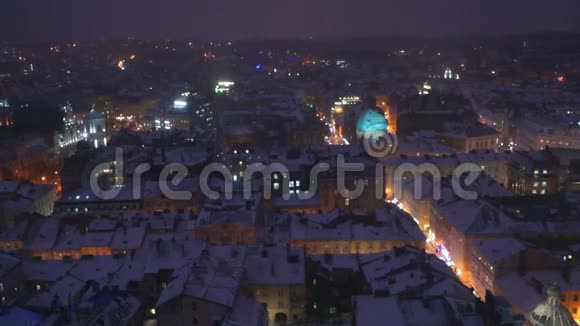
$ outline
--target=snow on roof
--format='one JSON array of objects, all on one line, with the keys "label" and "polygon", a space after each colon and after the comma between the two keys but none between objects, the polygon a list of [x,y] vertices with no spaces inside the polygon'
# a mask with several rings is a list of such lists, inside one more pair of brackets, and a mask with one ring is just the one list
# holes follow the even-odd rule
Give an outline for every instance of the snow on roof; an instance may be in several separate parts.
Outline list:
[{"label": "snow on roof", "polygon": [[159,272],[162,269],[174,269],[180,267],[197,258],[200,254],[205,246],[204,242],[192,239],[187,240],[183,239],[178,240],[173,234],[158,234],[156,235],[147,235],[142,249],[138,251],[141,253],[135,257],[138,259],[142,259],[146,262],[145,269],[145,273],[152,274]]},{"label": "snow on roof", "polygon": [[458,282],[456,275],[453,272],[446,264],[434,256],[426,254],[419,249],[412,247],[403,247],[387,252],[370,255],[359,255],[360,266],[367,281],[371,286],[374,291],[386,291],[391,295],[396,295],[415,288],[421,288],[425,289],[436,284],[442,280],[449,279]]},{"label": "snow on roof", "polygon": [[0,252],[0,279],[15,268],[19,263],[20,265],[20,259],[17,258],[8,254],[1,254]]},{"label": "snow on roof", "polygon": [[3,311],[0,315],[0,325],[24,325],[31,326],[40,325],[42,319],[42,315],[38,313],[16,306],[13,306]]},{"label": "snow on roof", "polygon": [[502,277],[496,280],[496,285],[498,289],[500,289],[502,294],[511,305],[516,309],[525,312],[530,312],[540,303],[544,302],[544,295],[537,289],[532,281],[516,274],[513,274],[508,276]]},{"label": "snow on roof", "polygon": [[23,272],[25,280],[33,282],[33,281],[46,282],[53,282],[62,276],[69,270],[75,266],[72,262],[68,262],[61,260],[43,260],[41,261],[23,261]]},{"label": "snow on roof", "polygon": [[60,221],[59,219],[51,218],[42,218],[33,222],[33,223],[29,232],[27,241],[26,246],[29,249],[50,249],[55,245],[57,237],[59,231]]},{"label": "snow on roof", "polygon": [[495,239],[489,239],[471,240],[472,244],[487,261],[493,264],[499,262],[504,259],[512,257],[518,254],[528,248],[523,243],[513,238],[507,237],[509,238]]},{"label": "snow on roof", "polygon": [[396,297],[386,297],[364,296],[354,296],[355,308],[355,325],[376,326],[383,326],[388,321],[387,325],[406,325],[405,318],[401,310]]},{"label": "snow on roof", "polygon": [[101,217],[99,218],[95,218],[91,220],[87,227],[88,231],[93,232],[114,231],[116,228],[119,222],[119,220],[115,218],[105,217]]},{"label": "snow on roof", "polygon": [[13,241],[24,240],[25,233],[26,229],[30,222],[27,220],[23,220],[16,223],[10,228],[0,234],[0,241]]},{"label": "snow on roof", "polygon": [[[176,296],[184,295],[200,299],[229,307],[232,307],[238,292],[244,272],[243,265],[239,264],[239,261],[231,259],[232,257],[223,256],[223,250],[218,248],[210,248],[217,249],[213,252],[202,253],[195,261],[175,271],[172,276],[172,280],[162,292],[156,305],[159,306],[173,300]],[[232,247],[225,247],[227,251],[233,251]]]},{"label": "snow on roof", "polygon": [[80,231],[79,227],[75,225],[65,225],[59,235],[53,249],[58,250],[68,250],[81,249],[83,241],[83,236]]},{"label": "snow on roof", "polygon": [[497,234],[508,233],[514,223],[507,215],[491,204],[484,200],[461,200],[455,199],[448,202],[438,201],[434,201],[434,208],[437,214],[448,220],[458,231],[464,234]]},{"label": "snow on roof", "polygon": [[89,232],[85,234],[84,233],[82,244],[83,247],[103,247],[108,246],[111,242],[113,236],[113,232]]},{"label": "snow on roof", "polygon": [[264,247],[258,249],[254,255],[248,254],[246,261],[247,275],[248,283],[253,284],[304,284],[305,280],[305,263],[304,250],[297,248],[286,248]]},{"label": "snow on roof", "polygon": [[424,236],[409,216],[392,205],[389,205],[384,208],[377,209],[374,213],[347,214],[339,212],[335,210],[325,214],[307,214],[303,216],[291,216],[290,221],[290,226],[291,238],[296,240],[303,239],[310,240],[321,239],[345,239],[368,240],[382,239],[423,240]]},{"label": "snow on roof", "polygon": [[90,280],[99,282],[102,285],[107,284],[120,267],[122,262],[122,261],[111,256],[93,256],[95,257],[84,258],[75,262],[75,265],[67,273],[81,280],[86,281]]},{"label": "snow on roof", "polygon": [[358,259],[357,254],[327,254],[323,255],[309,255],[309,258],[315,262],[320,263],[323,267],[329,271],[340,269],[345,269],[357,272],[359,271],[359,263]]},{"label": "snow on roof", "polygon": [[454,317],[447,314],[449,305],[445,297],[429,297],[431,298],[419,299],[404,299],[399,301],[399,307],[405,319],[405,326],[433,326],[448,325],[453,324],[450,319]]},{"label": "snow on roof", "polygon": [[56,299],[59,305],[66,305],[69,301],[73,297],[80,293],[87,282],[78,279],[72,276],[64,276],[50,286],[27,301],[26,306],[30,307],[46,309],[50,308],[54,299]]},{"label": "snow on roof", "polygon": [[146,233],[146,226],[139,226],[135,227],[123,225],[115,230],[110,246],[112,250],[116,250],[125,249],[123,250],[140,248],[144,240]]}]

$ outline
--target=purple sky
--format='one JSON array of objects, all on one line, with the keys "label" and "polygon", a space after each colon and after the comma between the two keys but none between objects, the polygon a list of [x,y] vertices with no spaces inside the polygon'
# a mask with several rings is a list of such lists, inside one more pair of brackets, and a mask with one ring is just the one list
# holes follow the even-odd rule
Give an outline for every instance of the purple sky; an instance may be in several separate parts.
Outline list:
[{"label": "purple sky", "polygon": [[510,33],[544,31],[580,31],[580,0],[357,0],[296,0],[292,1],[270,0],[0,0],[0,40],[96,39],[135,36],[139,38],[234,39],[262,38],[327,37],[335,38],[357,36],[414,35],[442,35],[464,33]]}]

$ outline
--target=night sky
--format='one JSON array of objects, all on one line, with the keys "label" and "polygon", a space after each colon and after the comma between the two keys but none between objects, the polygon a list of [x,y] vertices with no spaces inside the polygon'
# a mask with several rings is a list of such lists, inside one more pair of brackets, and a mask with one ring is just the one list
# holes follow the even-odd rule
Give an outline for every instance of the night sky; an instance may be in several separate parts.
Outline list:
[{"label": "night sky", "polygon": [[414,35],[441,35],[478,33],[495,34],[547,31],[569,31],[580,32],[580,1],[576,0],[355,0],[297,0],[291,1],[269,0],[28,0],[1,0],[0,11],[0,40],[10,40],[117,39],[133,36],[138,38],[211,39],[248,39],[303,38],[310,36],[318,38],[333,38],[371,36]]}]

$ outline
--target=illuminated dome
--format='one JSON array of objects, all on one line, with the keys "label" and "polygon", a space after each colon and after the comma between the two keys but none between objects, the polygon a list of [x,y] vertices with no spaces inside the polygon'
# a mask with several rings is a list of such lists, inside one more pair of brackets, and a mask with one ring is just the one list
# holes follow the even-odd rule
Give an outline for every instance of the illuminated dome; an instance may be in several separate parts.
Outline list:
[{"label": "illuminated dome", "polygon": [[538,305],[531,313],[532,326],[569,326],[578,325],[576,323],[567,309],[561,305],[560,292],[559,288],[554,284],[547,289],[547,301]]},{"label": "illuminated dome", "polygon": [[388,124],[387,120],[384,115],[383,111],[379,109],[369,109],[359,118],[357,125],[357,137],[362,138],[364,134],[379,132],[379,133],[386,132]]}]

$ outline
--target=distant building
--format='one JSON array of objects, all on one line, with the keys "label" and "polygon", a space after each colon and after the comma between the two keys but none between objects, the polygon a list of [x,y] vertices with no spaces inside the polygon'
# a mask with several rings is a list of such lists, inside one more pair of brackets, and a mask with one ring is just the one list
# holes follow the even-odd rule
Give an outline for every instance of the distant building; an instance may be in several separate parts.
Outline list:
[{"label": "distant building", "polygon": [[2,97],[2,93],[0,91],[0,128],[10,127],[14,125],[14,112],[13,108],[10,107],[8,100]]},{"label": "distant building", "polygon": [[509,155],[508,173],[509,180],[508,187],[517,194],[522,195],[546,195],[553,194],[559,191],[560,165],[559,158],[547,149],[540,151],[524,152],[518,151],[514,152]]},{"label": "distant building", "polygon": [[92,109],[84,118],[85,123],[84,134],[86,139],[93,148],[106,147],[108,139],[107,133],[105,119],[103,115],[94,109]]}]

